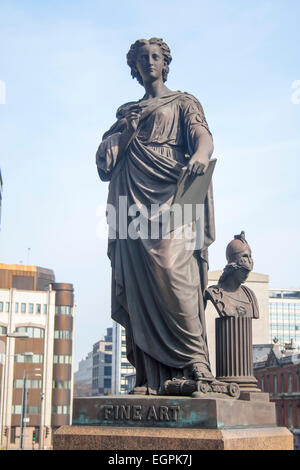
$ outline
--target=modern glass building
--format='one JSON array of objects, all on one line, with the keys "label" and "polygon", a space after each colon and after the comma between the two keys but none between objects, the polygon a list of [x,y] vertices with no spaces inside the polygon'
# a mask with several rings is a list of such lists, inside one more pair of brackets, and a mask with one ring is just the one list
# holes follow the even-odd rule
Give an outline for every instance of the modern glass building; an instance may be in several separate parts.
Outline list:
[{"label": "modern glass building", "polygon": [[135,372],[135,368],[128,362],[126,354],[126,333],[124,328],[119,324],[113,321],[113,341],[112,364],[112,394],[121,394],[128,393],[129,389],[128,391],[127,375]]},{"label": "modern glass building", "polygon": [[269,295],[269,309],[270,331],[270,343],[277,339],[280,344],[293,343],[296,347],[300,349],[300,289],[271,289]]}]

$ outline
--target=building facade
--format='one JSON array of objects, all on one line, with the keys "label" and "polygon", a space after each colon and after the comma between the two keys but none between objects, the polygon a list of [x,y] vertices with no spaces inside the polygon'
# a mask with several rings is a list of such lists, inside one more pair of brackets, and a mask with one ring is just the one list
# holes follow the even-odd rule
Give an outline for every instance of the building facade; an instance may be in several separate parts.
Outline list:
[{"label": "building facade", "polygon": [[132,374],[135,372],[135,368],[132,365],[127,359],[126,352],[126,336],[125,329],[119,324],[113,321],[113,342],[112,365],[112,394],[124,394],[129,392],[127,376],[128,374]]},{"label": "building facade", "polygon": [[269,342],[272,343],[274,339],[277,340],[282,347],[287,343],[292,342],[296,348],[300,349],[300,289],[271,289],[269,295],[269,307],[270,323]]},{"label": "building facade", "polygon": [[276,404],[277,425],[288,427],[294,436],[294,448],[300,450],[300,354],[293,349],[289,349],[290,346],[283,350],[278,342],[277,344],[259,345],[257,347],[265,350],[261,358],[257,352],[254,355],[254,372],[255,376],[258,380],[258,385],[261,390],[270,394],[270,400]]},{"label": "building facade", "polygon": [[92,368],[92,395],[94,396],[111,394],[112,388],[112,328],[107,328],[106,334],[104,337],[104,339],[99,341],[93,345],[92,358],[93,367]]},{"label": "building facade", "polygon": [[[53,271],[33,266],[13,265],[0,264],[0,339],[1,363],[0,367],[1,387],[1,413],[0,426],[1,448],[8,449],[20,448],[21,436],[23,441],[23,448],[51,448],[52,434],[61,425],[71,423],[73,394],[73,347],[74,316],[75,310],[72,284],[56,283]],[[27,335],[26,339],[11,336],[20,334]]]},{"label": "building facade", "polygon": [[92,389],[93,367],[93,353],[89,352],[85,359],[80,360],[78,366],[78,370],[74,374],[74,397],[81,397],[92,396]]}]

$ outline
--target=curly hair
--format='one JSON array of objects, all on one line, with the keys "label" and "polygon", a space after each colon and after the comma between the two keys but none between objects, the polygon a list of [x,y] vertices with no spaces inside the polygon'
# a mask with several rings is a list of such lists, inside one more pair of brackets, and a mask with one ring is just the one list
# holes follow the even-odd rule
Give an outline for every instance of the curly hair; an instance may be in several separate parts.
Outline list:
[{"label": "curly hair", "polygon": [[136,64],[137,55],[139,48],[147,44],[153,44],[159,46],[161,50],[163,56],[164,62],[164,66],[162,74],[163,81],[166,82],[169,70],[169,65],[172,60],[172,57],[168,45],[160,38],[152,38],[148,40],[144,39],[138,39],[135,43],[131,45],[129,52],[127,54],[127,63],[131,69],[132,78],[136,78],[141,85],[143,85],[143,81],[141,76],[137,69]]}]

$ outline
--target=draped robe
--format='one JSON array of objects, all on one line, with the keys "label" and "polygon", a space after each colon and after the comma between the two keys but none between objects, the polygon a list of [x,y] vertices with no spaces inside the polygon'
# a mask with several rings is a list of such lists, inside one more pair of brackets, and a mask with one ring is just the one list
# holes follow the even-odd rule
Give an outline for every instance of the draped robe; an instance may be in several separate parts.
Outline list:
[{"label": "draped robe", "polygon": [[[165,96],[125,104],[117,110],[117,122],[104,135],[96,156],[97,169],[101,180],[109,182],[108,202],[116,208],[116,226],[112,231],[116,234],[108,242],[108,253],[112,268],[112,318],[126,328],[127,359],[136,369],[136,386],[147,386],[149,394],[163,394],[165,380],[184,376],[189,377],[192,365],[201,363],[210,370],[205,325],[203,294],[207,284],[207,248],[215,240],[212,185],[210,186],[205,202],[204,245],[200,250],[196,248],[195,224],[181,229],[181,238],[171,233],[170,238],[120,238],[119,216],[120,208],[120,196],[127,196],[127,207],[135,204],[139,207],[144,206],[149,209],[154,203],[171,205],[181,171],[196,148],[195,130],[201,125],[210,133],[201,104],[190,94],[179,92],[173,92]],[[140,113],[138,128],[124,154],[116,166],[120,136],[125,127],[125,116],[133,110]],[[128,215],[124,223],[128,227],[133,218]],[[188,236],[189,249],[185,249]]]}]

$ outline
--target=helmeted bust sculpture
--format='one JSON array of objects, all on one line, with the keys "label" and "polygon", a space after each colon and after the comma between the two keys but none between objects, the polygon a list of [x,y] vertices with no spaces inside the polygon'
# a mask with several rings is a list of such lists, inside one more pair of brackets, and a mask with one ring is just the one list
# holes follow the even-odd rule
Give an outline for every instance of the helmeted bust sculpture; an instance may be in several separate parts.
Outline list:
[{"label": "helmeted bust sculpture", "polygon": [[253,268],[253,263],[251,249],[245,238],[245,233],[242,231],[240,235],[236,235],[232,241],[228,245],[226,251],[227,264],[219,280],[217,285],[210,286],[206,291],[206,299],[212,301],[220,317],[235,317],[242,316],[255,318],[259,317],[258,303],[255,295],[251,289],[243,285]]}]

